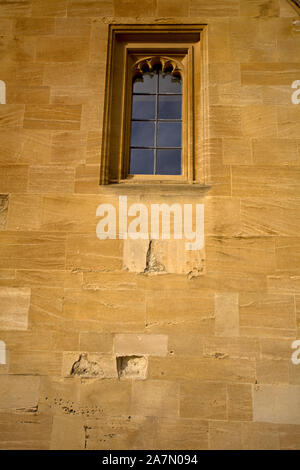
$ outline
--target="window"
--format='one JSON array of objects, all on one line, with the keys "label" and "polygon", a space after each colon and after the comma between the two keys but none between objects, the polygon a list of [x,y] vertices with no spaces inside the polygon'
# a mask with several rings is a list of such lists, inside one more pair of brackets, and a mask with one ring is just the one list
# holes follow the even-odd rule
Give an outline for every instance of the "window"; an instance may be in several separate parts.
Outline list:
[{"label": "window", "polygon": [[202,41],[200,39],[204,26],[186,25],[154,25],[150,27],[146,25],[110,25],[105,97],[100,184],[119,183],[189,183],[200,182],[204,175],[200,164],[203,159],[204,126],[203,107],[205,101],[202,97],[204,85]]},{"label": "window", "polygon": [[172,59],[158,56],[152,56],[138,61],[133,68],[132,94],[130,140],[130,157],[129,174],[178,175],[182,173],[181,163],[182,145],[182,79],[180,69]]}]

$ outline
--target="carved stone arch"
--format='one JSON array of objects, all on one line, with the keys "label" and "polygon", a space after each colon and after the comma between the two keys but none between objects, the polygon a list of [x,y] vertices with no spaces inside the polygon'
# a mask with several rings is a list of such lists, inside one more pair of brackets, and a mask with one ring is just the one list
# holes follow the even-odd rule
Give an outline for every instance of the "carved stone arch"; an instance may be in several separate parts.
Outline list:
[{"label": "carved stone arch", "polygon": [[182,78],[184,68],[182,63],[174,58],[165,56],[154,55],[152,56],[144,57],[138,60],[133,64],[132,68],[132,72],[133,78],[142,77],[144,73],[149,72],[154,72],[155,66],[160,65],[163,73],[169,73],[175,78]]}]

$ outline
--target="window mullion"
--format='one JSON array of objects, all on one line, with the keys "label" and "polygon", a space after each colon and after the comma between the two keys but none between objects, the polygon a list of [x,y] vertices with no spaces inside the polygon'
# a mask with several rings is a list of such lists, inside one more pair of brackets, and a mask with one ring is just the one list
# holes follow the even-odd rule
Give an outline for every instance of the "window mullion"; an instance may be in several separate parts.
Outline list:
[{"label": "window mullion", "polygon": [[157,164],[157,143],[158,123],[158,109],[159,83],[159,75],[158,71],[156,71],[157,75],[156,92],[156,99],[155,118],[155,130],[154,157],[154,175],[156,174]]}]

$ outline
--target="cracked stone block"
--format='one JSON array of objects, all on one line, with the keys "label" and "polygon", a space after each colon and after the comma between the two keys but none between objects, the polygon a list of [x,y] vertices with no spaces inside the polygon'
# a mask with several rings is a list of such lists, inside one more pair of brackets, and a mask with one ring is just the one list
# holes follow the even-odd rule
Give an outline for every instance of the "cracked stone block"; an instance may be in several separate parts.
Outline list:
[{"label": "cracked stone block", "polygon": [[148,361],[147,357],[141,356],[118,356],[117,359],[117,365],[118,375],[120,379],[124,378],[131,379],[140,379],[142,380],[147,378]]},{"label": "cracked stone block", "polygon": [[62,376],[67,377],[94,378],[117,378],[117,371],[114,356],[108,356],[95,353],[88,353],[84,352],[80,353],[76,352],[65,352],[63,358]]},{"label": "cracked stone block", "polygon": [[124,240],[123,259],[123,266],[127,271],[155,275],[170,273],[183,274],[193,277],[204,274],[205,268],[205,249],[197,250],[186,250],[186,240],[128,240]]},{"label": "cracked stone block", "polygon": [[8,211],[9,195],[5,194],[0,194],[0,230],[5,230],[6,226]]}]

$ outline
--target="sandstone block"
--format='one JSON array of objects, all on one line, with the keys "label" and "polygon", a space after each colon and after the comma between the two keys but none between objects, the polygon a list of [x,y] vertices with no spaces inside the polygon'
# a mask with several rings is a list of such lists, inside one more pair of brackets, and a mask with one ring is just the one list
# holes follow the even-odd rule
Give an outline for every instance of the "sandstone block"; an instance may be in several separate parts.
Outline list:
[{"label": "sandstone block", "polygon": [[242,427],[243,445],[244,450],[279,450],[280,446],[280,443],[278,426],[274,424],[264,423],[252,423],[243,423]]},{"label": "sandstone block", "polygon": [[242,435],[241,433],[242,427],[241,423],[237,422],[215,421],[209,421],[209,448],[215,450],[228,449],[226,450],[235,449],[241,449],[243,444],[242,443]]},{"label": "sandstone block", "polygon": [[0,264],[1,268],[16,269],[60,269],[65,267],[65,235],[51,234],[51,235],[41,232],[6,232],[0,232],[0,260]]},{"label": "sandstone block", "polygon": [[32,376],[12,375],[0,375],[0,381],[1,385],[0,390],[0,409],[16,409],[29,411],[36,407],[38,403],[39,393],[40,378]]},{"label": "sandstone block", "polygon": [[156,2],[153,0],[145,0],[142,5],[138,3],[134,0],[119,0],[114,2],[114,15],[118,17],[130,17],[143,16],[147,17],[148,16],[152,17],[155,16],[156,6]]},{"label": "sandstone block", "polygon": [[8,230],[39,230],[41,223],[42,202],[42,198],[40,195],[16,194],[12,194],[10,198],[10,208],[8,222]]},{"label": "sandstone block", "polygon": [[256,293],[244,293],[240,295],[240,326],[255,327],[290,328],[292,329],[295,325],[295,311],[294,300],[292,296],[274,295],[269,294],[265,295]]},{"label": "sandstone block", "polygon": [[195,417],[203,419],[226,419],[227,415],[227,392],[225,384],[219,383],[187,382],[180,385],[180,416],[187,418],[193,418]]},{"label": "sandstone block", "polygon": [[77,450],[84,449],[85,434],[84,429],[84,424],[82,418],[65,416],[54,416],[53,421],[51,438],[50,449],[53,450]]},{"label": "sandstone block", "polygon": [[135,415],[144,416],[174,417],[179,415],[179,387],[177,383],[162,380],[158,381],[152,380],[148,381],[134,381],[132,385],[131,413]]},{"label": "sandstone block", "polygon": [[215,329],[216,335],[225,336],[239,336],[239,315],[238,294],[234,293],[215,293]]},{"label": "sandstone block", "polygon": [[24,126],[25,129],[37,129],[60,130],[80,130],[81,109],[81,105],[34,105],[28,104],[25,109]]},{"label": "sandstone block", "polygon": [[117,371],[116,360],[114,356],[110,356],[97,353],[68,352],[63,352],[62,376],[67,377],[94,378],[102,379],[109,378],[117,378]]},{"label": "sandstone block", "polygon": [[204,0],[194,0],[191,6],[190,10],[190,14],[192,17],[197,16],[199,17],[204,16],[212,17],[216,16],[224,17],[239,16],[239,4],[238,0],[230,0],[225,4],[219,0],[215,0],[209,4]]},{"label": "sandstone block", "polygon": [[30,296],[31,292],[30,288],[20,288],[0,287],[0,330],[26,330],[28,326],[28,314],[30,302]]},{"label": "sandstone block", "polygon": [[37,166],[31,166],[29,169],[29,177],[28,188],[29,192],[36,193],[42,192],[55,193],[59,193],[63,192],[68,193],[72,193],[74,188],[74,168],[70,166],[46,166],[39,165]]},{"label": "sandstone block", "polygon": [[110,334],[103,334],[90,331],[91,332],[81,332],[79,339],[79,345],[81,350],[86,351],[104,353],[111,353],[113,346],[113,336]]},{"label": "sandstone block", "polygon": [[59,36],[54,37],[48,38],[40,37],[37,43],[37,50],[36,55],[37,62],[81,62],[88,62],[88,49],[85,38],[64,36],[58,37]]},{"label": "sandstone block", "polygon": [[0,192],[16,193],[25,192],[27,191],[28,175],[28,165],[4,165],[0,167]]},{"label": "sandstone block", "polygon": [[22,127],[23,123],[24,113],[24,106],[21,104],[1,104],[0,111],[0,128],[18,128]]},{"label": "sandstone block", "polygon": [[112,0],[101,0],[100,2],[96,0],[88,0],[90,1],[82,0],[70,0],[68,3],[67,16],[72,17],[82,17],[113,16],[113,7]]},{"label": "sandstone block", "polygon": [[167,352],[168,338],[166,335],[147,335],[143,334],[139,335],[127,334],[116,334],[114,341],[114,351],[117,356],[128,355],[145,355],[162,356],[166,356]]},{"label": "sandstone block", "polygon": [[228,384],[227,388],[228,398],[228,417],[229,421],[252,421],[252,386],[247,384]]},{"label": "sandstone block", "polygon": [[154,449],[168,449],[172,450],[177,449],[197,449],[204,450],[208,449],[208,422],[200,419],[194,419],[170,417],[166,418],[159,418],[157,422],[155,437],[155,441]]},{"label": "sandstone block", "polygon": [[253,393],[253,420],[257,422],[263,422],[300,425],[300,387],[292,385],[260,385],[255,387]]},{"label": "sandstone block", "polygon": [[32,16],[41,17],[41,16],[52,17],[60,17],[66,15],[67,0],[32,0]]},{"label": "sandstone block", "polygon": [[11,351],[10,358],[10,373],[17,374],[40,375],[53,375],[55,376],[60,375],[61,371],[62,363],[62,352],[42,351],[37,352],[35,351],[22,351]]}]

